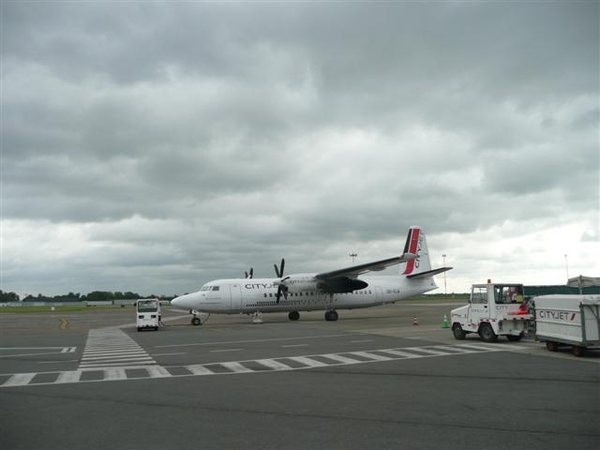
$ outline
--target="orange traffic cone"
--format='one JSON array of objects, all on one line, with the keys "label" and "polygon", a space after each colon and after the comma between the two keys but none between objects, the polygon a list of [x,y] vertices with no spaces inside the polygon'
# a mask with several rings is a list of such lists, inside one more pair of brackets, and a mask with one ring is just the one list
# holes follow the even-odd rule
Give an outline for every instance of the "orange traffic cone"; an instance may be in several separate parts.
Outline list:
[{"label": "orange traffic cone", "polygon": [[414,326],[419,325],[418,320],[416,314],[413,318],[413,322],[412,325]]}]

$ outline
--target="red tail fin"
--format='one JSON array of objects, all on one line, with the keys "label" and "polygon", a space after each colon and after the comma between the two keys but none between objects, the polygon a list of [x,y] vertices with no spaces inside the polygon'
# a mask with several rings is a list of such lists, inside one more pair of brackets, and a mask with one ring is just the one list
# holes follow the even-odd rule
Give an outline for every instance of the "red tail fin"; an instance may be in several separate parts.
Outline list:
[{"label": "red tail fin", "polygon": [[404,250],[405,253],[415,254],[416,258],[408,261],[402,273],[404,275],[412,275],[417,273],[429,271],[431,268],[425,235],[422,231],[420,227],[414,226],[409,228],[409,232],[407,238]]}]

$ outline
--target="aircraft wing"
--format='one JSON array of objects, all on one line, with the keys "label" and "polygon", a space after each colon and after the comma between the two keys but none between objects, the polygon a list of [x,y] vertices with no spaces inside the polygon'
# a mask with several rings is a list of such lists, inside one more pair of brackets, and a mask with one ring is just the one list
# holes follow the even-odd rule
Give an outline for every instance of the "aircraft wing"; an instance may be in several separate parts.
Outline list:
[{"label": "aircraft wing", "polygon": [[373,271],[381,271],[391,266],[399,264],[416,258],[416,255],[411,253],[404,253],[403,255],[377,261],[371,262],[333,271],[315,274],[315,278],[319,280],[327,280],[339,278],[355,278],[362,274]]}]

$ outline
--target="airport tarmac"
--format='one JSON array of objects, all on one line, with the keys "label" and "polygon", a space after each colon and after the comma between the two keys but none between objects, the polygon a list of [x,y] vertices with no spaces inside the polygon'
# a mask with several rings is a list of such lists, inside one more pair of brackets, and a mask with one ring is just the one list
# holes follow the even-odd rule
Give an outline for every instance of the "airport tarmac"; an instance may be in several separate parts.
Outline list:
[{"label": "airport tarmac", "polygon": [[201,327],[190,326],[187,314],[165,308],[163,315],[166,326],[157,331],[136,332],[133,308],[86,310],[80,312],[32,314],[0,314],[0,416],[2,449],[207,448],[293,448],[304,449],[425,448],[596,449],[600,444],[600,351],[578,359],[566,351],[551,353],[542,344],[529,340],[484,344],[474,336],[458,342],[442,325],[443,317],[457,304],[425,302],[405,303],[361,310],[341,311],[338,322],[325,322],[322,312],[301,313],[301,320],[291,323],[284,314],[263,315],[263,324],[253,324],[248,316],[213,316]]}]

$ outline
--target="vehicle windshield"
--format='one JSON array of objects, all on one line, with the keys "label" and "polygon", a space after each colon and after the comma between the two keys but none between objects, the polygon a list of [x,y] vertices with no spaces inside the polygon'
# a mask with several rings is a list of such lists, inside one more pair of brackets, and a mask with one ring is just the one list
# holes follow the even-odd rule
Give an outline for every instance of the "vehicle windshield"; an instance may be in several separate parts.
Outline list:
[{"label": "vehicle windshield", "polygon": [[158,308],[158,301],[156,300],[141,300],[143,301],[138,301],[138,312],[156,312]]}]

